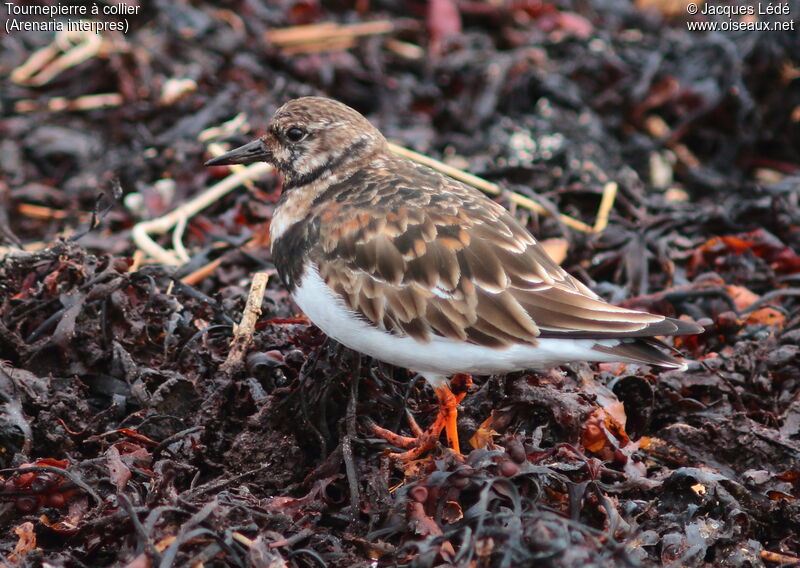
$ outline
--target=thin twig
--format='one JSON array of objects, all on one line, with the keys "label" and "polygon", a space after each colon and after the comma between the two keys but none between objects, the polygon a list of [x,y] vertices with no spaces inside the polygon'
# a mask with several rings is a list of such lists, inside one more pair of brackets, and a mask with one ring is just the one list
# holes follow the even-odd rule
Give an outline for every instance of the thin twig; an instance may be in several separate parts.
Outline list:
[{"label": "thin twig", "polygon": [[344,51],[356,46],[356,38],[335,38],[323,41],[311,43],[302,43],[291,45],[281,48],[282,53],[286,55],[299,55],[311,53],[317,53],[339,51]]},{"label": "thin twig", "polygon": [[610,212],[613,207],[617,193],[618,185],[616,182],[610,181],[604,187],[601,202],[599,206],[593,230],[594,233],[602,232],[607,226]]},{"label": "thin twig", "polygon": [[20,113],[33,112],[44,110],[52,112],[93,110],[95,109],[121,106],[124,102],[124,97],[119,93],[102,93],[98,94],[86,95],[72,99],[63,97],[55,97],[45,102],[33,99],[25,99],[17,101],[14,107],[16,112]]},{"label": "thin twig", "polygon": [[352,447],[353,441],[357,439],[356,424],[356,415],[361,364],[361,354],[354,351],[353,355],[354,363],[351,375],[350,395],[348,400],[347,411],[345,417],[345,429],[346,433],[342,438],[342,453],[346,471],[350,495],[350,510],[351,522],[355,522],[358,517],[360,502],[360,495]]},{"label": "thin twig", "polygon": [[423,48],[415,44],[399,40],[392,38],[388,38],[385,43],[385,48],[390,51],[400,56],[410,60],[420,60],[425,58],[426,52]]},{"label": "thin twig", "polygon": [[223,259],[220,257],[209,262],[193,272],[181,278],[181,282],[190,286],[194,286],[199,282],[203,280],[214,272],[221,264]]},{"label": "thin twig", "polygon": [[395,24],[388,20],[341,25],[334,23],[326,23],[298,26],[269,30],[266,34],[267,40],[274,45],[282,47],[304,43],[318,43],[333,40],[337,40],[361,36],[383,34],[391,32],[395,29]]},{"label": "thin twig", "polygon": [[146,255],[143,250],[137,248],[134,252],[131,265],[129,268],[129,272],[137,272],[143,263],[145,259]]},{"label": "thin twig", "polygon": [[233,531],[231,534],[232,538],[241,544],[248,548],[252,548],[254,545],[254,540],[237,531]]},{"label": "thin twig", "polygon": [[221,365],[220,370],[224,375],[230,375],[241,365],[245,354],[252,341],[256,323],[261,311],[261,306],[269,276],[268,272],[257,272],[253,277],[250,291],[240,325],[234,327],[234,335],[226,361]]},{"label": "thin twig", "polygon": [[[197,138],[199,142],[207,142],[213,139],[229,137],[238,132],[246,132],[250,128],[247,122],[247,117],[245,113],[239,113],[230,120],[218,125],[207,128],[200,133]],[[214,144],[209,146],[210,153],[217,155],[214,149],[218,145]]]}]

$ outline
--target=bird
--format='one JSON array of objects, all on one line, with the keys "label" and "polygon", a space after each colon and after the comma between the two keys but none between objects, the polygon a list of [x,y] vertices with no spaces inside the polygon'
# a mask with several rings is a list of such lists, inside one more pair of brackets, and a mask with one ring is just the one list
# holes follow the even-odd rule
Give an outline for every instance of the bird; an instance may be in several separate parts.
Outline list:
[{"label": "bird", "polygon": [[439,413],[431,426],[424,431],[412,421],[413,437],[396,435],[375,425],[374,432],[406,451],[395,453],[399,460],[411,461],[432,448],[444,432],[451,447],[458,455],[457,407],[465,393],[453,394],[452,378],[551,368],[575,361],[640,363],[677,370],[686,364],[665,353],[657,336],[696,334],[704,329],[693,323],[609,304],[552,260],[538,240],[507,210],[475,188],[390,151],[386,138],[359,111],[331,98],[314,96],[291,99],[273,113],[262,137],[205,162],[206,167],[263,162],[271,164],[282,178],[282,191],[269,226],[272,259],[281,280],[302,312],[329,337],[352,349],[423,376],[437,395]]}]

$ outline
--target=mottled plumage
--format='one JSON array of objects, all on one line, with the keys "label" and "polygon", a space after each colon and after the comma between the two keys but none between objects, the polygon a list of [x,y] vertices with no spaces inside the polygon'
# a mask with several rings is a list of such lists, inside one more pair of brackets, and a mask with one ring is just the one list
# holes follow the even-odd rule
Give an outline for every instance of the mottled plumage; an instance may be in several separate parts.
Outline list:
[{"label": "mottled plumage", "polygon": [[474,188],[390,152],[383,136],[358,112],[334,100],[308,96],[288,102],[274,114],[264,137],[209,162],[213,164],[246,163],[262,159],[273,164],[284,177],[284,189],[271,225],[273,258],[282,280],[306,314],[329,335],[347,345],[388,362],[418,370],[436,386],[446,385],[445,377],[457,372],[487,373],[544,367],[575,360],[633,361],[675,368],[682,364],[659,350],[653,336],[695,333],[701,329],[693,324],[608,304],[551,260],[535,238],[507,211]]}]

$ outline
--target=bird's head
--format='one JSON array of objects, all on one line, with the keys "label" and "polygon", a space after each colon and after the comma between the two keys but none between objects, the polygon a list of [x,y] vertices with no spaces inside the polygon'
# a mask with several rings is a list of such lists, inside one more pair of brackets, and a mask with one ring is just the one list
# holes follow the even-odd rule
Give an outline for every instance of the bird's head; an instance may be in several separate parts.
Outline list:
[{"label": "bird's head", "polygon": [[284,177],[286,189],[309,183],[334,170],[339,171],[347,164],[356,162],[384,148],[386,141],[380,132],[357,111],[335,100],[322,97],[304,97],[289,101],[277,110],[270,120],[266,134],[251,142],[206,162],[205,166],[240,164],[262,161],[272,164]]}]

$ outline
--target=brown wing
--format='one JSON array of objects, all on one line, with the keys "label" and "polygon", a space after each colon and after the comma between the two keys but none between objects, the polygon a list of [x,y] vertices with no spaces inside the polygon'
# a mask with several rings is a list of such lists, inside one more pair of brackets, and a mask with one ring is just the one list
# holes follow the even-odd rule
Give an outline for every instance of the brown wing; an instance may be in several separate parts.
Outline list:
[{"label": "brown wing", "polygon": [[[515,343],[536,344],[538,336],[560,336],[590,338],[639,337],[674,333],[678,327],[665,317],[620,308],[606,303],[553,262],[534,238],[502,207],[470,187],[406,160],[398,159],[383,169],[370,170],[329,189],[319,202],[320,240],[311,255],[326,283],[356,311],[379,328],[427,342],[433,334],[479,344],[500,347]],[[358,206],[360,213],[351,213]]]}]

